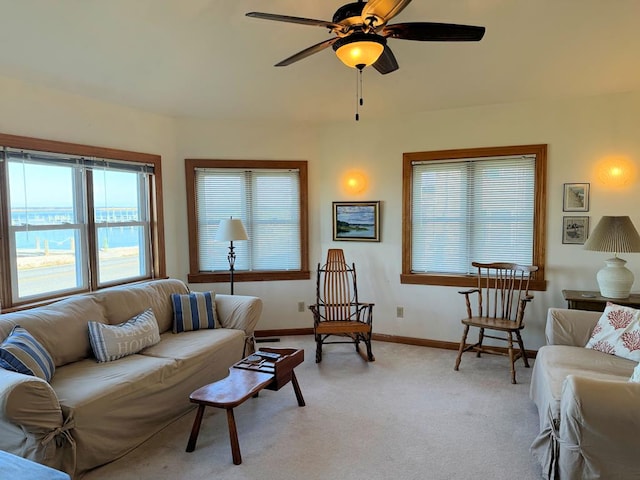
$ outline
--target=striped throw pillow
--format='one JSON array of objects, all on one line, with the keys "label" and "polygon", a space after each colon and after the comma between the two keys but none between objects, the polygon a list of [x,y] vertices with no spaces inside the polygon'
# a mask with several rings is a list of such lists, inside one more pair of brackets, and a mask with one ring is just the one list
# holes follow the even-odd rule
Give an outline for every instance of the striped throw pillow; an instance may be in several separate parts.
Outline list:
[{"label": "striped throw pillow", "polygon": [[212,329],[216,328],[215,292],[193,292],[188,294],[172,294],[171,297],[173,305],[174,315],[173,333],[180,333],[186,331],[192,331],[202,329]]},{"label": "striped throw pillow", "polygon": [[150,308],[125,322],[115,325],[110,325],[92,321],[88,321],[89,331],[89,337],[93,352],[98,362],[109,362],[139,352],[145,348],[156,344],[160,342],[159,328],[153,310]]},{"label": "striped throw pillow", "polygon": [[0,367],[5,369],[24,374],[38,377],[48,382],[51,380],[55,371],[55,366],[52,358],[48,351],[25,329],[19,326],[15,326],[9,335],[0,346]]}]

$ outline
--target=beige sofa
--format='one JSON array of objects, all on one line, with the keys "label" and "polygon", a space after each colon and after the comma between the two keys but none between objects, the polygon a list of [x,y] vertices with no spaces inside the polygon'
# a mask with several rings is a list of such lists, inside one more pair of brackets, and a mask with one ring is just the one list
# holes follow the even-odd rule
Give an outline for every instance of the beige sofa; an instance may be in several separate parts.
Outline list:
[{"label": "beige sofa", "polygon": [[[54,359],[56,370],[50,383],[35,377],[0,369],[0,449],[22,456],[67,472],[77,479],[90,469],[111,461],[128,452],[190,409],[189,394],[200,386],[225,377],[230,366],[242,357],[246,339],[251,338],[262,309],[262,301],[257,297],[216,295],[215,303],[221,328],[172,334],[173,312],[170,294],[189,292],[182,281],[168,279],[130,286],[124,286],[76,296],[45,306],[0,316],[0,340],[4,339],[16,323],[25,328],[45,347]],[[87,325],[88,320],[111,324],[124,322],[149,307],[153,308],[159,327],[161,342],[137,353],[111,362],[97,363],[92,354]]]},{"label": "beige sofa", "polygon": [[596,312],[550,308],[548,312],[546,327],[546,345],[539,349],[532,374],[530,395],[538,409],[541,430],[530,450],[542,465],[544,478],[566,480],[601,479],[640,479],[640,457],[638,451],[638,437],[640,430],[640,383],[629,382],[637,362],[590,349],[584,348],[601,314]]}]

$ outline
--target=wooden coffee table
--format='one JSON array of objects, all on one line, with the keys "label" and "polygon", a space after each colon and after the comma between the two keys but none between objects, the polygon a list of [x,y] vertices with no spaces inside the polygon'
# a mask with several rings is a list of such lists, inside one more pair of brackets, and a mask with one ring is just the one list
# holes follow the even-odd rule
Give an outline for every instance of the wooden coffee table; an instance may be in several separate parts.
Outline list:
[{"label": "wooden coffee table", "polygon": [[293,369],[304,361],[304,350],[299,350],[283,348],[262,348],[256,353],[236,363],[229,369],[230,373],[227,377],[219,381],[206,385],[193,392],[190,396],[190,402],[198,404],[198,408],[186,450],[188,452],[194,451],[204,412],[206,406],[226,409],[233,463],[237,465],[242,463],[237,431],[233,409],[251,397],[256,396],[262,389],[277,390],[291,381],[299,407],[306,406]]}]

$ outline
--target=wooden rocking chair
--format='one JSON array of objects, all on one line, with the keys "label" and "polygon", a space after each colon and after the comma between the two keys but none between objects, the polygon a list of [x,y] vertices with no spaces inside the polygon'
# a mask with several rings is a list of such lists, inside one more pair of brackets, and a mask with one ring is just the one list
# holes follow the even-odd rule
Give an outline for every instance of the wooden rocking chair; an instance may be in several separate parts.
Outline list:
[{"label": "wooden rocking chair", "polygon": [[[373,303],[362,303],[358,301],[355,264],[347,265],[344,256],[343,249],[329,249],[325,266],[318,264],[316,296],[316,304],[308,306],[314,317],[314,333],[316,344],[316,364],[322,361],[322,344],[350,343],[354,344],[356,351],[369,361],[375,361],[371,347],[372,329],[372,317]],[[349,340],[337,341],[325,341],[331,336],[349,337]],[[366,346],[366,357],[361,353],[359,345],[362,340]]]},{"label": "wooden rocking chair", "polygon": [[[538,271],[538,266],[526,266],[510,263],[481,263],[473,262],[472,265],[477,268],[478,287],[467,291],[458,292],[466,297],[467,318],[460,320],[465,325],[454,369],[458,371],[463,353],[470,350],[476,351],[479,358],[484,353],[508,355],[510,359],[511,369],[511,383],[516,384],[515,361],[522,357],[526,368],[530,367],[520,331],[524,328],[523,318],[526,305],[533,299],[528,290],[531,273]],[[509,344],[506,351],[484,346],[482,341],[486,338],[505,341]],[[476,327],[480,329],[477,343],[470,345],[465,344],[470,327]],[[477,294],[477,315],[473,316],[470,298],[472,294]],[[503,332],[501,336],[487,335],[484,330],[491,330]],[[517,352],[513,349],[514,335],[519,347]]]}]

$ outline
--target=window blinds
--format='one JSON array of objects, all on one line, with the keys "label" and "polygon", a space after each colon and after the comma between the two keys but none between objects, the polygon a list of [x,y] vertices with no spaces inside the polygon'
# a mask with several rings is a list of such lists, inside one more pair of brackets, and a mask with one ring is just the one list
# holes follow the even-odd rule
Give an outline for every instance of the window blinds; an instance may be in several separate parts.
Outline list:
[{"label": "window blinds", "polygon": [[220,219],[231,217],[242,219],[250,240],[233,243],[236,254],[235,270],[269,271],[296,270],[301,269],[300,222],[300,189],[299,170],[257,169],[199,168],[195,171],[197,231],[199,242],[199,271],[214,271],[229,270],[227,258],[229,243],[214,241]]},{"label": "window blinds", "polygon": [[45,164],[52,165],[68,165],[81,167],[89,169],[102,169],[118,171],[131,171],[150,174],[154,174],[154,166],[150,164],[121,160],[108,159],[93,157],[87,157],[38,151],[20,150],[3,147],[5,159],[27,163]]},{"label": "window blinds", "polygon": [[462,274],[471,273],[471,261],[487,262],[506,261],[532,265],[533,256],[535,181],[535,156],[522,156],[439,161],[414,162],[413,167],[412,216],[412,271],[416,273],[441,273]]}]

